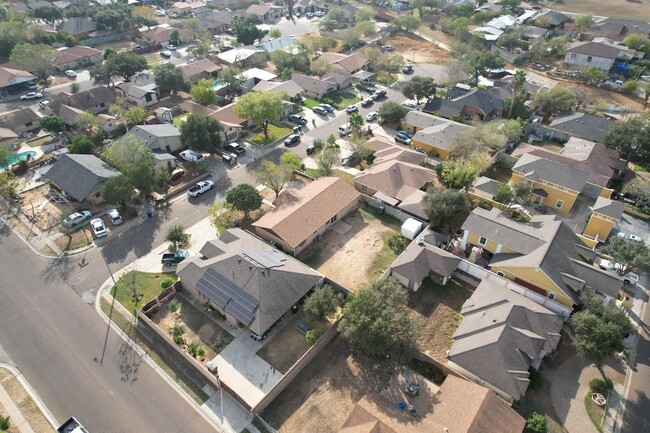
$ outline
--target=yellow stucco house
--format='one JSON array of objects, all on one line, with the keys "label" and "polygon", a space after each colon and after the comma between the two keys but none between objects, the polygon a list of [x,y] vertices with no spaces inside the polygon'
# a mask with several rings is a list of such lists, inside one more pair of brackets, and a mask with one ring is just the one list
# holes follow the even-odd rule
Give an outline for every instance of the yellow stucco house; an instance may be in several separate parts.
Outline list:
[{"label": "yellow stucco house", "polygon": [[607,198],[599,197],[593,207],[590,218],[583,232],[583,235],[597,242],[602,242],[608,237],[612,229],[620,219],[624,211],[624,204]]},{"label": "yellow stucco house", "polygon": [[475,208],[462,225],[464,232],[460,247],[467,249],[477,247],[492,254],[488,267],[494,272],[534,291],[570,307],[577,303],[581,292],[598,292],[615,297],[623,287],[623,280],[614,274],[604,271],[593,265],[595,252],[586,246],[567,224],[554,215],[534,215],[529,223],[520,223],[510,219],[508,214],[495,209],[489,210]]},{"label": "yellow stucco house", "polygon": [[443,159],[448,159],[452,150],[452,144],[453,138],[458,134],[464,132],[472,128],[470,126],[418,111],[409,111],[402,121],[402,128],[412,134],[411,145],[437,157]]}]

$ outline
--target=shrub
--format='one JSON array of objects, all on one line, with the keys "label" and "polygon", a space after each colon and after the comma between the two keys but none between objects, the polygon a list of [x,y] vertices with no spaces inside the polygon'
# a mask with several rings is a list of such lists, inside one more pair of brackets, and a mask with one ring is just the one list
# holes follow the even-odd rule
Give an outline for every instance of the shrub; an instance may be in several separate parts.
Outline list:
[{"label": "shrub", "polygon": [[387,238],[387,243],[389,247],[395,254],[399,254],[405,249],[407,245],[407,241],[405,237],[404,237],[399,233],[394,233]]},{"label": "shrub", "polygon": [[165,289],[169,287],[174,284],[175,280],[172,278],[164,278],[166,279],[162,280],[160,284],[161,288]]},{"label": "shrub", "polygon": [[205,350],[200,346],[197,350],[197,356],[201,357],[204,356],[205,356]]},{"label": "shrub", "polygon": [[547,425],[546,418],[542,415],[536,412],[533,412],[526,421],[526,429],[527,429],[535,433],[545,433],[547,430]]},{"label": "shrub", "polygon": [[441,385],[445,378],[444,373],[438,368],[431,364],[420,362],[417,368],[418,372],[423,376],[431,380],[436,384]]},{"label": "shrub", "polygon": [[306,300],[304,306],[304,310],[312,320],[322,320],[327,316],[335,312],[337,307],[336,294],[330,285],[324,285],[321,287],[316,289]]},{"label": "shrub", "polygon": [[204,355],[204,351],[203,349],[197,341],[193,341],[188,345],[187,349],[188,353],[192,356],[195,357],[199,356],[199,354],[200,350]]},{"label": "shrub", "polygon": [[318,339],[320,337],[320,333],[317,331],[312,330],[308,330],[305,335],[306,339],[306,340],[310,346],[314,344]]},{"label": "shrub", "polygon": [[530,387],[533,389],[540,389],[544,384],[544,378],[542,374],[537,370],[531,367],[530,369],[529,367],[530,378],[529,376],[530,382]]},{"label": "shrub", "polygon": [[0,430],[2,430],[4,431],[9,429],[10,425],[10,417],[8,416],[0,416]]},{"label": "shrub", "polygon": [[603,379],[594,378],[589,383],[590,390],[595,393],[599,393],[603,395],[607,395],[607,394],[613,387],[613,382],[608,378]]},{"label": "shrub", "polygon": [[179,301],[176,299],[172,299],[169,304],[168,306],[168,310],[171,312],[176,312],[180,307],[180,301]]},{"label": "shrub", "polygon": [[172,338],[175,344],[182,344],[182,336],[185,332],[185,327],[181,325],[175,325],[172,329]]}]

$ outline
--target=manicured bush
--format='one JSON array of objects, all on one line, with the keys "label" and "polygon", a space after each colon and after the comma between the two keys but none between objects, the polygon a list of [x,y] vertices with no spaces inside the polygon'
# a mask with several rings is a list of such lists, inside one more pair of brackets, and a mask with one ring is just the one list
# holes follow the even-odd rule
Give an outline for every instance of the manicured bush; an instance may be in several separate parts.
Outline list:
[{"label": "manicured bush", "polygon": [[530,384],[529,386],[533,389],[540,389],[544,384],[544,378],[542,374],[537,370],[533,368],[529,368],[530,377],[529,375]]},{"label": "manicured bush", "polygon": [[169,287],[174,284],[175,280],[172,278],[164,278],[166,279],[162,280],[160,284],[161,288],[165,289]]},{"label": "manicured bush", "polygon": [[175,312],[180,308],[181,302],[176,299],[172,299],[169,304],[168,306],[168,310],[171,312]]},{"label": "manicured bush", "polygon": [[533,412],[528,418],[526,422],[526,429],[535,433],[546,433],[547,429],[547,423],[545,417],[537,412]]},{"label": "manicured bush", "polygon": [[320,333],[318,331],[310,330],[308,331],[307,331],[305,336],[307,341],[310,346],[314,344],[318,339],[320,337]]},{"label": "manicured bush", "polygon": [[590,390],[595,393],[599,393],[605,396],[607,395],[609,391],[613,388],[613,382],[608,378],[603,379],[594,378],[589,383]]},{"label": "manicured bush", "polygon": [[10,417],[8,416],[0,416],[0,430],[5,431],[9,429],[10,425]]}]

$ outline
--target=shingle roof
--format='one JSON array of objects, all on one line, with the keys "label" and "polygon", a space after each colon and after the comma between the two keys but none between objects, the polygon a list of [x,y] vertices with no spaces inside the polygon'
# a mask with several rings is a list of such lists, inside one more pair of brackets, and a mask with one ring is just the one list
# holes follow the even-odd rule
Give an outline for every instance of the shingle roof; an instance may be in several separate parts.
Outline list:
[{"label": "shingle roof", "polygon": [[556,314],[526,297],[508,289],[496,279],[483,279],[472,295],[463,305],[461,312],[463,319],[453,336],[454,341],[449,354],[449,360],[477,376],[482,380],[506,392],[518,401],[525,393],[529,384],[528,371],[532,359],[538,358],[542,348],[548,353],[556,348],[560,338],[560,333],[564,320]]},{"label": "shingle roof", "polygon": [[420,142],[442,149],[451,151],[452,149],[453,138],[457,135],[465,132],[472,128],[472,127],[451,121],[444,121],[441,124],[425,128],[419,131],[413,136],[412,141]]},{"label": "shingle roof", "polygon": [[574,191],[581,192],[589,176],[589,173],[555,161],[542,157],[526,153],[520,157],[516,164],[512,167],[512,171],[516,173],[522,174],[524,178],[533,181],[542,180],[570,189]]},{"label": "shingle roof", "polygon": [[58,50],[59,55],[53,63],[57,65],[62,65],[73,61],[77,61],[84,58],[96,56],[102,54],[102,52],[96,49],[90,47],[80,46],[74,46],[76,47],[65,48]]},{"label": "shingle roof", "polygon": [[24,82],[27,82],[31,80],[35,80],[36,78],[34,75],[26,71],[8,68],[0,67],[0,87],[3,87]]},{"label": "shingle roof", "polygon": [[[208,273],[215,275],[221,280],[234,287],[241,296],[252,297],[257,303],[253,320],[248,327],[260,336],[265,332],[302,297],[323,279],[322,275],[297,260],[274,249],[268,244],[255,236],[238,228],[224,230],[219,239],[208,241],[201,251],[207,258],[195,257],[189,258],[179,264],[177,273],[183,285],[195,288],[202,293],[206,291],[196,284]],[[267,267],[254,259],[256,252],[269,254],[281,259],[279,266]]]},{"label": "shingle roof", "polygon": [[412,215],[416,216],[425,221],[429,220],[426,209],[426,201],[425,199],[427,194],[425,191],[417,190],[407,196],[399,203],[397,207],[402,210]]},{"label": "shingle roof", "polygon": [[142,125],[135,125],[128,133],[136,136],[145,142],[146,145],[151,148],[161,148],[157,144],[160,137],[180,137],[180,130],[173,125],[164,123],[166,124]]},{"label": "shingle roof", "polygon": [[572,53],[598,57],[612,59],[616,59],[622,50],[622,49],[607,44],[588,41],[589,42],[576,42],[570,45],[566,53]]},{"label": "shingle roof", "polygon": [[265,230],[281,239],[293,248],[297,247],[310,236],[343,210],[359,199],[360,193],[342,179],[335,177],[321,177],[303,188],[298,190],[290,190],[281,193],[275,203],[277,208],[267,213],[252,225],[258,230]]},{"label": "shingle roof", "polygon": [[88,33],[96,30],[96,23],[89,18],[83,17],[72,17],[74,18],[69,18],[64,21],[58,26],[58,30],[67,32],[73,35],[84,33]]},{"label": "shingle roof", "polygon": [[98,186],[108,178],[119,175],[120,172],[92,154],[90,155],[64,154],[50,167],[45,176],[75,199],[79,201],[83,200],[96,190]]},{"label": "shingle roof", "polygon": [[385,194],[400,201],[410,195],[413,191],[421,189],[437,179],[436,173],[429,169],[412,164],[392,160],[381,164],[374,165],[369,169],[363,171],[355,176],[354,182]]},{"label": "shingle roof", "polygon": [[567,15],[551,10],[552,11],[547,11],[542,13],[535,17],[535,21],[543,17],[548,17],[550,25],[557,26],[561,24],[569,18]]},{"label": "shingle roof", "polygon": [[8,128],[13,130],[20,126],[24,126],[26,123],[39,121],[40,119],[37,113],[32,110],[30,107],[25,108],[10,112],[0,114],[0,127]]},{"label": "shingle roof", "polygon": [[221,122],[230,124],[241,125],[246,122],[246,119],[243,119],[237,116],[234,110],[234,103],[233,103],[220,108],[213,112],[210,116]]},{"label": "shingle roof", "polygon": [[295,82],[302,88],[307,91],[311,91],[317,94],[324,94],[337,88],[334,84],[333,84],[315,77],[308,76],[303,74],[293,73],[291,79]]},{"label": "shingle roof", "polygon": [[606,134],[609,130],[613,122],[605,118],[599,117],[584,113],[576,112],[565,112],[558,115],[550,124],[549,128],[564,132],[569,135],[602,143]]},{"label": "shingle roof", "polygon": [[222,69],[222,67],[216,64],[209,59],[201,59],[189,64],[181,65],[180,68],[185,78],[188,79],[203,72],[213,73],[218,71]]},{"label": "shingle roof", "polygon": [[399,274],[414,282],[419,283],[432,273],[444,277],[451,277],[461,259],[461,258],[425,242],[412,241],[408,246],[395,260],[390,266],[391,271]]},{"label": "shingle roof", "polygon": [[289,80],[281,83],[270,81],[261,81],[254,87],[253,87],[252,91],[263,91],[286,92],[289,97],[294,98],[299,95],[305,90],[293,80]]},{"label": "shingle roof", "polygon": [[59,107],[62,105],[67,105],[71,107],[83,110],[87,110],[103,103],[107,110],[109,106],[115,99],[115,95],[112,90],[105,86],[99,86],[74,94],[60,93],[52,100],[48,106],[55,114],[58,113]]},{"label": "shingle roof", "polygon": [[624,203],[616,201],[606,198],[599,196],[596,201],[593,207],[593,211],[612,218],[619,220],[623,214],[624,208]]}]

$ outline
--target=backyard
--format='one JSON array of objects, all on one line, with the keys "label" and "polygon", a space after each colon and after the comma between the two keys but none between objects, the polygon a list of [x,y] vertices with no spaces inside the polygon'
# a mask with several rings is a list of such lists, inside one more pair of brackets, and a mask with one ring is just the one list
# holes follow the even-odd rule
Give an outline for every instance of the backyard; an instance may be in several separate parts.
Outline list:
[{"label": "backyard", "polygon": [[420,349],[432,357],[443,362],[446,358],[446,352],[453,343],[452,336],[462,320],[460,313],[462,305],[473,294],[473,288],[459,281],[452,279],[444,286],[433,282],[429,277],[416,292],[410,292],[408,305],[423,322],[423,331],[419,343]]},{"label": "backyard", "polygon": [[394,47],[395,51],[403,55],[406,63],[442,63],[448,60],[452,57],[450,52],[437,47],[437,46],[428,42],[416,35],[401,32],[388,39],[387,43]]},{"label": "backyard", "polygon": [[272,123],[268,125],[268,138],[266,138],[264,134],[263,129],[260,128],[258,132],[253,135],[250,139],[253,143],[260,145],[267,145],[285,137],[292,132],[291,128],[284,125],[277,125]]},{"label": "backyard", "polygon": [[160,284],[166,279],[171,279],[173,284],[177,278],[176,274],[164,273],[148,273],[136,271],[131,271],[121,277],[114,286],[111,292],[114,297],[129,311],[133,312],[161,293],[163,289]]}]

